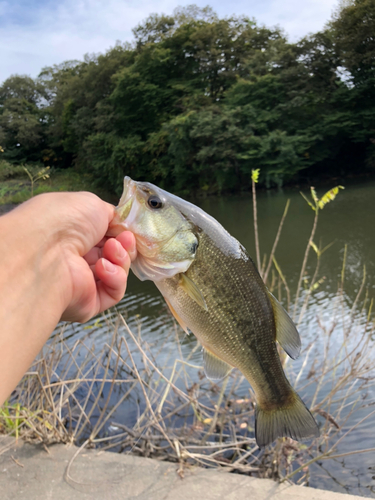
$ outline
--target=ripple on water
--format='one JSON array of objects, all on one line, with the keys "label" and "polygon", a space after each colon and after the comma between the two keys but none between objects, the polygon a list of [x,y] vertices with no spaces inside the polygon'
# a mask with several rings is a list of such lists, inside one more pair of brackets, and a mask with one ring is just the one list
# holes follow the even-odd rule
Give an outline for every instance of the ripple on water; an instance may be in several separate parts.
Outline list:
[{"label": "ripple on water", "polygon": [[[375,272],[373,253],[375,246],[375,212],[368,210],[375,196],[375,184],[363,186],[349,187],[331,204],[327,206],[321,214],[315,243],[322,242],[323,247],[335,240],[335,244],[323,254],[318,278],[325,278],[312,293],[307,307],[299,326],[301,335],[303,352],[298,360],[288,360],[286,369],[292,381],[302,369],[298,386],[305,401],[310,406],[319,380],[314,380],[313,370],[318,370],[327,349],[331,352],[330,357],[339,359],[347,352],[355,349],[364,333],[367,321],[367,312],[361,309],[361,300],[352,319],[351,309],[363,277],[363,265],[367,266],[367,288],[370,302],[375,284],[371,279]],[[196,346],[194,335],[187,336],[177,327],[163,299],[152,283],[141,283],[131,277],[127,293],[115,310],[93,319],[84,325],[71,324],[65,327],[64,336],[71,347],[80,338],[99,351],[109,342],[117,311],[123,315],[134,334],[141,332],[142,338],[150,346],[152,354],[158,353],[159,366],[166,364],[165,373],[169,373],[175,360],[182,356],[185,360]],[[277,260],[290,285],[292,297],[298,278],[304,253],[312,225],[313,213],[296,190],[259,194],[258,211],[261,251],[269,253],[287,197],[292,200],[276,254]],[[315,465],[316,475],[312,481],[313,486],[366,495],[374,473],[368,468],[374,465],[373,453],[324,462],[326,473],[322,467]],[[221,222],[254,255],[254,242],[251,223],[252,201],[249,196],[216,199],[211,198],[201,203],[207,211]],[[367,448],[375,445],[373,432],[375,420],[373,416],[360,425],[340,443],[337,452],[344,453],[360,448]],[[371,386],[361,392],[341,410],[349,417],[339,432],[339,438],[350,427],[359,422],[366,410],[351,413],[354,406],[360,404],[366,391],[368,404],[375,404],[375,389]],[[118,409],[115,420],[130,424],[137,416],[137,403],[130,400]],[[337,296],[338,287],[340,282],[345,243],[347,246],[347,263],[345,273],[345,292]],[[328,377],[321,384],[318,402],[328,396],[332,386],[332,380]],[[315,271],[315,254],[311,251],[306,271],[311,278]],[[202,362],[201,349],[196,349],[191,358],[192,363],[201,366]],[[248,397],[250,385],[245,381],[237,390],[238,395]],[[303,306],[307,291],[300,295],[297,310],[297,321]],[[337,392],[337,402],[332,404],[332,412],[346,392]],[[338,377],[345,366],[343,362],[334,373]],[[187,369],[190,377],[197,377],[197,370]],[[120,324],[121,334],[128,339],[127,330]],[[134,359],[142,366],[142,356],[135,354]],[[320,424],[325,425],[324,419],[319,417]],[[308,359],[305,367],[303,362],[308,354]],[[285,292],[281,299],[285,305]],[[353,384],[360,384],[360,380],[354,380]]]}]

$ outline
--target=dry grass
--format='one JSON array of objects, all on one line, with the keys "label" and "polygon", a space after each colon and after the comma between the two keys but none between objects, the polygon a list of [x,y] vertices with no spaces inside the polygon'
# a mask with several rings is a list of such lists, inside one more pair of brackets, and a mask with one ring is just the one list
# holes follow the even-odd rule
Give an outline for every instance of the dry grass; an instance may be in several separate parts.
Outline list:
[{"label": "dry grass", "polygon": [[[372,447],[343,451],[342,444],[369,419],[375,420],[375,401],[370,397],[375,381],[374,366],[374,323],[372,319],[372,302],[367,295],[365,269],[362,284],[349,310],[344,292],[346,256],[343,263],[341,278],[335,297],[330,300],[329,319],[318,308],[314,317],[306,318],[312,298],[320,287],[319,268],[323,250],[315,249],[316,267],[308,282],[301,272],[303,285],[295,305],[296,323],[313,322],[314,337],[302,354],[298,363],[284,361],[288,376],[319,422],[322,436],[305,444],[282,438],[260,451],[254,440],[254,401],[251,390],[241,374],[236,369],[219,385],[206,380],[202,367],[191,362],[197,345],[184,360],[180,347],[179,361],[168,357],[167,347],[172,339],[166,337],[163,345],[148,345],[141,337],[141,323],[136,333],[132,332],[121,315],[106,318],[107,339],[98,350],[90,338],[92,331],[72,344],[62,328],[46,347],[14,392],[9,403],[0,408],[0,431],[47,445],[56,442],[73,443],[81,447],[94,447],[175,462],[179,474],[183,475],[184,469],[196,465],[211,467],[301,484],[309,484],[313,473],[328,460],[338,461],[348,456],[375,451]],[[289,307],[291,294],[286,280],[274,257],[280,230],[269,259],[274,263],[269,288]],[[262,269],[271,275],[269,264]],[[170,335],[177,337],[177,325]]]},{"label": "dry grass", "polygon": [[[300,394],[306,399],[306,393],[313,394],[312,401],[307,401],[321,426],[321,437],[307,445],[283,438],[261,452],[255,444],[253,424],[254,420],[253,400],[250,393],[247,397],[237,396],[244,379],[238,371],[233,371],[220,386],[209,382],[203,375],[201,366],[194,365],[190,359],[197,347],[191,351],[189,358],[182,361],[166,360],[165,345],[155,347],[143,342],[139,331],[135,334],[128,327],[123,317],[118,315],[115,323],[107,319],[108,340],[98,353],[88,336],[76,341],[72,348],[64,335],[64,329],[45,347],[44,351],[16,389],[10,404],[3,407],[0,422],[3,432],[20,436],[25,440],[49,444],[60,442],[130,453],[178,463],[178,472],[182,474],[185,467],[193,465],[224,468],[228,470],[281,480],[295,479],[301,484],[309,484],[310,465],[314,462],[342,457],[339,444],[365,420],[375,416],[374,401],[366,400],[366,394],[375,381],[371,365],[373,323],[363,325],[360,314],[353,312],[351,317],[341,318],[342,296],[339,290],[337,297],[336,313],[330,326],[320,323],[319,337],[305,349],[298,373],[293,373],[286,367]],[[349,426],[348,422],[356,412],[364,416],[360,422]],[[324,355],[319,358],[314,355],[315,344]],[[343,340],[339,345],[333,338],[341,333]],[[122,422],[115,422],[121,414],[126,415]],[[351,450],[351,455],[369,450]],[[353,335],[357,336],[355,344],[348,340]],[[346,328],[342,329],[341,320],[345,321]]]},{"label": "dry grass", "polygon": [[[57,442],[69,443],[135,453],[144,456],[180,462],[181,466],[196,463],[204,465],[221,465],[232,470],[256,470],[257,459],[253,454],[258,450],[248,428],[242,430],[242,423],[250,421],[253,415],[253,407],[244,400],[235,400],[235,388],[242,377],[233,377],[229,394],[224,398],[225,383],[221,390],[200,375],[201,367],[195,366],[185,359],[184,363],[175,362],[172,367],[160,366],[158,357],[165,361],[164,346],[159,347],[159,353],[153,353],[151,348],[131,332],[122,316],[118,315],[116,323],[108,323],[108,337],[111,341],[104,344],[99,353],[87,338],[78,340],[71,349],[64,337],[64,330],[49,344],[19,385],[13,395],[11,404],[4,405],[0,421],[3,431],[13,435],[17,434],[26,440],[41,442],[47,445]],[[121,406],[133,408],[133,424],[113,423],[113,416]],[[232,462],[225,457],[236,455],[243,458],[244,451],[249,458]],[[121,336],[125,328],[127,336]]]}]

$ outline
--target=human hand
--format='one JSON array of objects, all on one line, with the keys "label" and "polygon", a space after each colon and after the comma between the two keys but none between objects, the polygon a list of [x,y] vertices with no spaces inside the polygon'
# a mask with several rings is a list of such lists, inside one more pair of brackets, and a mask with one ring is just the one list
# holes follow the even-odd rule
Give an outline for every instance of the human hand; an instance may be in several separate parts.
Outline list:
[{"label": "human hand", "polygon": [[134,235],[127,230],[114,238],[105,237],[114,214],[114,207],[90,193],[64,193],[64,199],[60,201],[70,208],[64,210],[65,220],[62,220],[58,205],[55,206],[59,215],[60,223],[66,223],[60,235],[64,258],[68,271],[66,285],[66,290],[70,289],[70,295],[67,300],[68,304],[61,317],[62,320],[84,322],[99,313],[117,304],[124,296],[131,262],[136,256],[136,248]]},{"label": "human hand", "polygon": [[[54,316],[63,320],[85,322],[95,315],[116,304],[124,295],[131,261],[136,257],[135,237],[128,230],[114,238],[105,237],[107,231],[114,214],[114,207],[93,194],[85,191],[75,193],[47,193],[36,197],[23,204],[6,216],[6,221],[11,228],[11,233],[15,234],[14,228],[17,227],[21,242],[26,242],[33,259],[43,263],[38,271],[43,287],[49,288],[55,297],[53,302]],[[19,245],[19,262],[25,269],[26,248]],[[52,292],[56,288],[53,282],[58,282],[58,291]],[[41,293],[35,289],[35,294]]]},{"label": "human hand", "polygon": [[95,246],[91,248],[83,258],[78,254],[69,256],[67,262],[70,268],[73,294],[69,304],[62,316],[61,320],[84,322],[99,313],[117,304],[124,297],[131,261],[136,257],[135,238],[131,232],[126,231],[114,238],[104,238]]}]

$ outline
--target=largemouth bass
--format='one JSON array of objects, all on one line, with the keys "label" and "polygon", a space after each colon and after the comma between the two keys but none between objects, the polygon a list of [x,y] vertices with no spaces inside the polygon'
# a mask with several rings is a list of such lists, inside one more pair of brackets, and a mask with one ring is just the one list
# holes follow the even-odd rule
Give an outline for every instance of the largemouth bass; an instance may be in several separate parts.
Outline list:
[{"label": "largemouth bass", "polygon": [[240,369],[251,385],[256,395],[255,434],[258,446],[262,447],[274,441],[277,437],[288,436],[297,440],[320,435],[316,422],[285,376],[277,350],[276,340],[293,360],[299,355],[301,344],[299,335],[294,324],[282,306],[268,290],[244,247],[213,218],[196,206],[147,182],[136,182],[125,176],[124,188],[109,234],[114,236],[125,230],[130,230],[135,234],[138,256],[130,267],[140,280],[152,280],[161,292],[175,318],[186,332],[192,331],[202,345],[205,375],[211,380],[220,380],[234,367]]}]

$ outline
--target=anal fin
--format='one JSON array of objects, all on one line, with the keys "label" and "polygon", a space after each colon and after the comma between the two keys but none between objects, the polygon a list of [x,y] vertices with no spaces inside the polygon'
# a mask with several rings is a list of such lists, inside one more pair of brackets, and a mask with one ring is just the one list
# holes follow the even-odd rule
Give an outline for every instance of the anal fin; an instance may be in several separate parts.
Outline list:
[{"label": "anal fin", "polygon": [[204,370],[207,377],[211,380],[220,380],[224,378],[229,372],[232,368],[230,365],[213,354],[205,348],[203,348],[203,354]]}]

